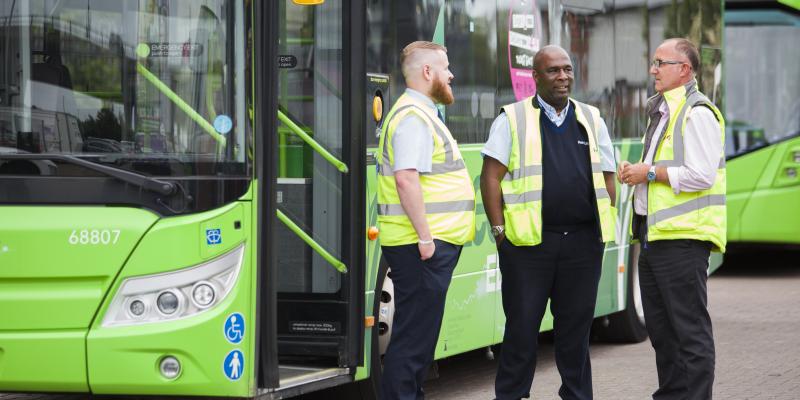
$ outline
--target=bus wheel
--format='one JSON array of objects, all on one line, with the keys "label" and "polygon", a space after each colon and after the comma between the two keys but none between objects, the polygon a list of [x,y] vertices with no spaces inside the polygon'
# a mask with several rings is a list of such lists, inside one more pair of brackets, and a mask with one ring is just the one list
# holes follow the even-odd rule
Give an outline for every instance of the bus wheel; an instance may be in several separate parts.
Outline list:
[{"label": "bus wheel", "polygon": [[601,340],[613,342],[636,343],[644,341],[648,335],[646,331],[639,280],[638,261],[640,250],[640,244],[636,243],[631,246],[627,279],[626,298],[626,305],[625,309],[605,317],[597,319],[593,326],[593,332]]},{"label": "bus wheel", "polygon": [[387,268],[386,273],[383,277],[383,281],[379,295],[378,316],[379,355],[382,356],[385,354],[389,344],[392,330],[392,324],[395,310],[394,305],[394,289],[391,277],[391,270]]},{"label": "bus wheel", "polygon": [[371,329],[370,358],[369,377],[365,379],[345,385],[338,390],[330,393],[326,398],[340,398],[356,400],[380,400],[380,385],[382,374],[383,356],[388,346],[394,312],[393,287],[388,264],[382,259],[377,272],[377,280],[375,290],[376,295],[372,304],[373,314],[378,316],[378,321]]}]

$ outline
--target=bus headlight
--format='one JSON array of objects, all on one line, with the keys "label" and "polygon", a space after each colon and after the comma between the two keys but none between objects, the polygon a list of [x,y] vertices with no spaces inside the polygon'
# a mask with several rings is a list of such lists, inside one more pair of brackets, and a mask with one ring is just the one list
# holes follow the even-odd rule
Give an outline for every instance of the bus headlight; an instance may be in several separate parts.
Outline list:
[{"label": "bus headlight", "polygon": [[195,305],[200,308],[205,308],[209,306],[214,302],[215,296],[215,291],[211,283],[205,282],[199,282],[194,285],[192,292],[192,298]]},{"label": "bus headlight", "polygon": [[129,310],[131,315],[136,318],[140,317],[144,314],[146,310],[146,306],[145,305],[141,300],[137,299],[132,301],[131,301],[129,305]]},{"label": "bus headlight", "polygon": [[104,327],[149,323],[174,320],[191,316],[207,310],[224,300],[236,282],[242,262],[245,247],[243,243],[233,250],[208,262],[180,270],[171,272],[131,278],[124,281],[115,295],[102,323]]},{"label": "bus headlight", "polygon": [[175,313],[178,309],[181,304],[179,299],[178,294],[172,291],[164,291],[158,295],[156,302],[158,308],[161,313],[165,315],[171,315]]},{"label": "bus headlight", "polygon": [[180,362],[176,358],[172,356],[167,356],[162,359],[159,366],[160,371],[163,377],[167,379],[175,379],[180,374],[181,368]]}]

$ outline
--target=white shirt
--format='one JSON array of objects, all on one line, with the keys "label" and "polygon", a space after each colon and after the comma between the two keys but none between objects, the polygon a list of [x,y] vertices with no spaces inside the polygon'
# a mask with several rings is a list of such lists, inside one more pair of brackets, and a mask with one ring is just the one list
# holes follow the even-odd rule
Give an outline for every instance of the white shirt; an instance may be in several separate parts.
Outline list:
[{"label": "white shirt", "polygon": [[[512,141],[510,125],[506,113],[501,113],[494,121],[490,128],[490,132],[489,137],[481,152],[483,156],[488,156],[493,158],[507,167],[510,157]],[[614,152],[612,144],[605,121],[601,118],[600,129],[598,133],[598,146],[600,151],[601,165],[601,169],[606,172],[616,172]],[[564,122],[569,105],[563,109],[559,123],[557,114],[554,120],[549,113],[545,111],[545,115],[555,124],[559,126]],[[546,110],[546,107],[550,107],[555,114],[555,109],[544,101],[539,99],[542,109]]]},{"label": "white shirt", "polygon": [[[413,169],[421,173],[429,173],[432,169],[432,157],[434,146],[434,138],[428,130],[428,126],[420,116],[414,113],[409,113],[399,122],[392,138],[392,143],[394,154],[394,160],[393,171]],[[425,95],[415,90],[407,88],[404,93],[413,97],[432,109],[434,113],[438,111],[433,101]]]},{"label": "white shirt", "polygon": [[[699,106],[689,109],[686,126],[683,134],[684,148],[684,165],[679,167],[668,167],[667,171],[670,184],[675,194],[682,192],[694,192],[709,189],[714,184],[722,153],[723,147],[719,122],[713,112],[706,107]],[[669,111],[666,101],[662,101],[659,111],[662,116],[657,126],[643,162],[652,165],[655,151],[663,129],[669,118]],[[648,183],[637,184],[634,193],[635,200],[634,207],[636,214],[643,216],[647,215],[647,193]]]},{"label": "white shirt", "polygon": [[541,106],[541,110],[545,113],[549,120],[555,124],[558,128],[562,125],[566,118],[571,102],[567,100],[567,104],[564,108],[560,113],[552,106],[545,102],[537,93],[536,97],[540,106]]}]

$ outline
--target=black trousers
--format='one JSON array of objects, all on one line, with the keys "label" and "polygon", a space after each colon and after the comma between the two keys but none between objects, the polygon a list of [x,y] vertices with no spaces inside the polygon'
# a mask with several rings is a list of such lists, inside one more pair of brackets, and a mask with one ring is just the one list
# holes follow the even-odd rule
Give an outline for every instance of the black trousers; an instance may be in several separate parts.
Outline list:
[{"label": "black trousers", "polygon": [[495,393],[498,400],[529,398],[537,359],[538,336],[542,318],[549,298],[551,312],[554,318],[554,338],[556,364],[562,379],[559,395],[564,399],[592,399],[591,367],[589,356],[589,335],[594,313],[604,247],[599,237],[599,229],[595,224],[569,233],[546,231],[542,233],[542,243],[536,246],[515,246],[506,239],[499,247],[503,306],[506,319],[504,339],[495,384]]},{"label": "black trousers", "polygon": [[640,284],[646,324],[652,345],[655,350],[659,387],[653,394],[653,400],[711,400],[715,365],[715,352],[711,321],[707,308],[707,273],[711,244],[703,241],[682,239],[643,242],[639,263]]},{"label": "black trousers", "polygon": [[432,258],[422,262],[417,244],[398,246],[382,246],[382,252],[391,269],[391,275],[394,286],[394,296],[395,310],[390,343],[384,358],[384,367],[381,385],[383,400],[416,400],[424,398],[422,386],[433,357],[440,330],[444,309],[446,296],[455,266],[459,258],[462,247],[435,239],[436,249]]}]

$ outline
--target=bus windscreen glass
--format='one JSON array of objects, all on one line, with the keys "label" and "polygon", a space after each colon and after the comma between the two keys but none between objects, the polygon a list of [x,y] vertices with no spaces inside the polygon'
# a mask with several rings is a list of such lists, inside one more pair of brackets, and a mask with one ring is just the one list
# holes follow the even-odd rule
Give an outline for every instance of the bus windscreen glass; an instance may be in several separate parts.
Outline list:
[{"label": "bus windscreen glass", "polygon": [[0,8],[0,154],[66,154],[148,175],[165,176],[214,175],[247,175],[247,138],[251,123],[247,111],[248,76],[243,7],[239,0],[179,0],[157,1],[131,0],[69,0],[63,1],[32,0],[28,1],[3,1]]}]

